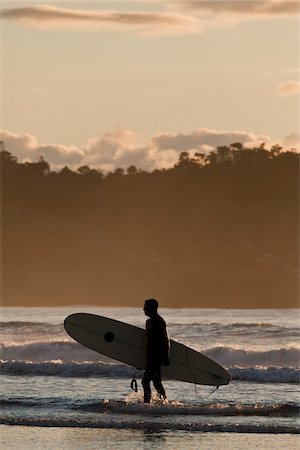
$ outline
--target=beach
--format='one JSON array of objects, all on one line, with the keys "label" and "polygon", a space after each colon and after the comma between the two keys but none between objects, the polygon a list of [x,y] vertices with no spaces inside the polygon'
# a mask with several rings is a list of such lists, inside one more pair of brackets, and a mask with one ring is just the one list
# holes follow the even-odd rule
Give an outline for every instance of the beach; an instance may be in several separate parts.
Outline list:
[{"label": "beach", "polygon": [[19,448],[36,450],[43,448],[50,450],[64,450],[69,449],[80,450],[85,449],[96,450],[103,449],[112,450],[117,449],[148,450],[162,449],[166,450],[187,449],[210,449],[214,447],[237,450],[256,449],[299,449],[299,436],[295,435],[246,434],[242,433],[237,434],[227,433],[193,433],[185,431],[172,432],[168,431],[145,431],[125,430],[62,428],[39,428],[19,427],[16,431],[15,427],[3,426],[1,433],[4,448],[8,450]]}]

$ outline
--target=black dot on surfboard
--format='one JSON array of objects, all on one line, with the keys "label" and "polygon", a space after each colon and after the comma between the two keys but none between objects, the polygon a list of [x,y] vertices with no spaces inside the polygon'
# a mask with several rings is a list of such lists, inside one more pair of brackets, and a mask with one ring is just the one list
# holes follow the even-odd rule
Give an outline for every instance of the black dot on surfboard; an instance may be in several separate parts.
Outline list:
[{"label": "black dot on surfboard", "polygon": [[111,332],[106,332],[104,336],[105,341],[108,342],[112,342],[114,339],[114,334]]}]

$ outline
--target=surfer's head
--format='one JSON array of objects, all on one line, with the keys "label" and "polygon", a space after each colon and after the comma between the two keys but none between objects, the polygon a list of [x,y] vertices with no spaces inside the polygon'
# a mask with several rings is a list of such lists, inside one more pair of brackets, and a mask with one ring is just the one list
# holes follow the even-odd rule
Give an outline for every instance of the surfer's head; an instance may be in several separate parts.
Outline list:
[{"label": "surfer's head", "polygon": [[145,315],[150,316],[151,316],[157,313],[157,310],[159,305],[157,301],[158,300],[153,299],[149,299],[145,301],[144,307],[143,309],[145,313]]}]

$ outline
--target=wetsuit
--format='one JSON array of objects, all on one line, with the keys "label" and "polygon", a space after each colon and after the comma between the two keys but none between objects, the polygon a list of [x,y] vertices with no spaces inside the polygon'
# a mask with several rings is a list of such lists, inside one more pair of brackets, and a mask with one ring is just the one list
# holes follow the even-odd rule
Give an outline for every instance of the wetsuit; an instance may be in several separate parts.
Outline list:
[{"label": "wetsuit", "polygon": [[164,319],[156,313],[151,316],[146,322],[146,329],[148,341],[147,342],[147,363],[144,375],[142,380],[142,384],[144,389],[144,402],[149,404],[151,397],[151,393],[150,382],[153,381],[153,384],[159,395],[165,399],[166,395],[161,378],[161,365],[165,364],[169,365],[169,340]]}]

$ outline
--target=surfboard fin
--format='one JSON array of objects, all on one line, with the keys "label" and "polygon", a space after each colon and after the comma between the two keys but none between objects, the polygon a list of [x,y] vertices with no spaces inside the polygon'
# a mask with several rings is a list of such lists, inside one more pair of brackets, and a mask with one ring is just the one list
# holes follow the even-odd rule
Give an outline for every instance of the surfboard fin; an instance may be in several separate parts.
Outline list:
[{"label": "surfboard fin", "polygon": [[138,392],[137,381],[136,382],[135,374],[134,374],[130,384],[131,389],[135,391],[136,392]]}]

